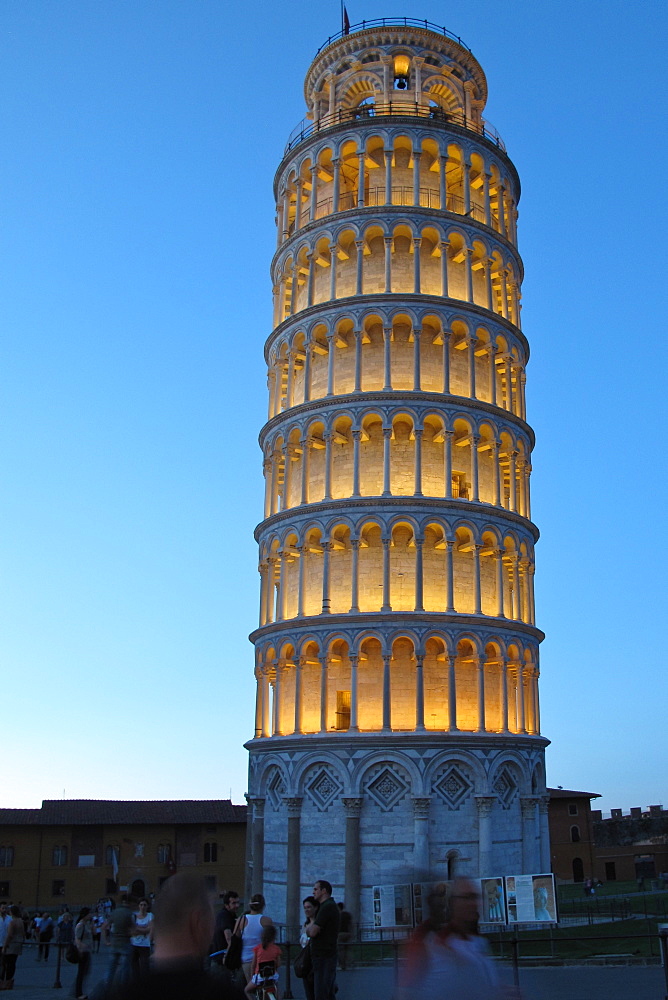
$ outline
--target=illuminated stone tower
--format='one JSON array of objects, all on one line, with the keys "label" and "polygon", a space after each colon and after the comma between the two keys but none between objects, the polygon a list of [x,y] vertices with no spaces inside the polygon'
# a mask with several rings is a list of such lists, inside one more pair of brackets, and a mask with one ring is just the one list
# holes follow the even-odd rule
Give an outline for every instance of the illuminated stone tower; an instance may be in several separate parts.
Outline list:
[{"label": "illuminated stone tower", "polygon": [[515,247],[519,178],[499,136],[482,118],[488,88],[482,69],[463,42],[426,21],[363,24],[323,45],[305,76],[306,120],[292,133],[275,179],[279,244],[273,261],[274,327],[265,347],[269,381],[269,418],[260,435],[266,481],[265,518],[257,529],[261,579],[260,626],[251,636],[256,651],[257,711],[250,756],[249,800],[252,812],[249,841],[253,888],[265,892],[272,917],[294,927],[302,898],[317,876],[327,877],[363,925],[374,924],[370,886],[410,881],[427,873],[489,875],[549,870],[543,739],[538,723],[538,645],[543,635],[534,625],[533,577],[536,530],[530,519],[529,478],[533,434],[526,421],[524,388],[528,346],[520,327],[521,260]]}]

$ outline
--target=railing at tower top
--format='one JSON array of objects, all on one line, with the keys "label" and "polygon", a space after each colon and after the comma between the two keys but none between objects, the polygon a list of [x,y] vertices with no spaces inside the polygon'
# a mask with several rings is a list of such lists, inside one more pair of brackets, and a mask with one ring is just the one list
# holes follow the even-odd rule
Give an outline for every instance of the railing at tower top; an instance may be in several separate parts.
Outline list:
[{"label": "railing at tower top", "polygon": [[352,109],[342,109],[313,121],[304,118],[290,134],[284,153],[285,155],[302,142],[314,135],[342,124],[365,121],[372,118],[389,116],[394,117],[429,119],[436,124],[446,125],[451,124],[473,131],[490,141],[505,153],[506,148],[504,143],[496,129],[485,121],[479,124],[461,112],[448,112],[441,108],[408,101],[404,98],[384,104],[365,104]]},{"label": "railing at tower top", "polygon": [[362,21],[329,37],[317,51],[316,56],[334,42],[345,36],[367,29],[382,27],[416,27],[426,29],[449,38],[470,52],[471,50],[460,37],[449,31],[444,27],[429,21],[415,18],[397,17],[399,18],[382,18]]}]

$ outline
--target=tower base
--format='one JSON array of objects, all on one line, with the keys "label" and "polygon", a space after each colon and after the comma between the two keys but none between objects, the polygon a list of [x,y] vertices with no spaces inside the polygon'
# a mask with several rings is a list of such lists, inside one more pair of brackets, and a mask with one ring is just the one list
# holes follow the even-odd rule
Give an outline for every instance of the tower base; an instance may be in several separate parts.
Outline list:
[{"label": "tower base", "polygon": [[544,750],[549,741],[541,737],[460,732],[446,734],[433,732],[352,733],[347,732],[252,739],[246,746],[250,753],[249,802],[251,886],[266,896],[268,914],[291,933],[300,925],[302,898],[311,892],[314,879],[323,878],[333,883],[335,899],[345,902],[360,927],[374,926],[372,887],[463,876],[479,877],[549,871],[549,843],[545,787]]}]

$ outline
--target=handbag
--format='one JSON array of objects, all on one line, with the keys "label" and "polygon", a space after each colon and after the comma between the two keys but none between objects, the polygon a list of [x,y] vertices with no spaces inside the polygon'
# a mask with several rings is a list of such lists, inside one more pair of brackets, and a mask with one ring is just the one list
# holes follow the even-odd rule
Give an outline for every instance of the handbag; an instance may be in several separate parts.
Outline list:
[{"label": "handbag", "polygon": [[65,955],[66,961],[72,964],[78,964],[80,961],[80,954],[78,949],[74,943],[70,942],[66,947]]},{"label": "handbag", "polygon": [[310,945],[310,941],[301,950],[295,959],[293,967],[295,975],[299,978],[308,978],[312,971],[312,958]]},{"label": "handbag", "polygon": [[223,960],[223,966],[230,971],[235,971],[241,968],[242,963],[241,959],[243,944],[243,930],[241,934],[237,933],[238,928],[245,917],[241,917],[237,922]]}]

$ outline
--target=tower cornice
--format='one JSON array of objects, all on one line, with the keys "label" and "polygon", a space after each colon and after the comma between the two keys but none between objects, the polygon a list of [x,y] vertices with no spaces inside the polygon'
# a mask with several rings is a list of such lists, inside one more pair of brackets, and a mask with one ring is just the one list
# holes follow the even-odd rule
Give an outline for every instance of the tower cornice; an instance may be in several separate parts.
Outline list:
[{"label": "tower cornice", "polygon": [[507,331],[519,341],[525,353],[525,360],[529,358],[529,344],[521,329],[504,317],[477,304],[459,299],[421,293],[386,294],[382,293],[365,293],[358,295],[345,296],[332,301],[309,306],[288,317],[276,326],[265,342],[265,361],[269,363],[269,351],[274,342],[291,326],[308,326],[316,320],[323,321],[330,313],[345,314],[347,310],[356,309],[366,312],[376,311],[390,314],[395,311],[401,311],[402,306],[412,306],[420,309],[445,310],[453,314],[453,319],[470,316],[483,321],[481,325],[492,323]]},{"label": "tower cornice", "polygon": [[413,628],[437,629],[442,631],[473,632],[484,632],[488,637],[497,634],[522,635],[539,643],[544,640],[545,634],[536,627],[514,619],[495,617],[483,614],[478,615],[452,612],[380,611],[376,612],[349,612],[341,614],[329,613],[282,620],[259,627],[249,635],[249,641],[256,643],[274,635],[298,632],[308,634],[373,630],[392,631]]},{"label": "tower cornice", "polygon": [[477,399],[418,390],[414,392],[408,391],[400,391],[351,393],[322,398],[295,405],[267,421],[260,432],[259,441],[262,448],[267,437],[278,428],[305,415],[344,408],[360,409],[365,411],[375,404],[392,405],[432,411],[434,406],[459,412],[467,411],[484,413],[498,420],[502,418],[523,431],[529,440],[532,449],[535,443],[535,436],[533,430],[529,424],[516,415],[505,409]]},{"label": "tower cornice", "polygon": [[540,534],[538,528],[532,521],[513,511],[476,501],[439,498],[398,496],[394,497],[379,496],[358,498],[341,498],[299,505],[269,516],[256,526],[254,535],[257,542],[267,532],[283,524],[307,520],[319,520],[340,514],[350,518],[357,510],[362,514],[369,512],[380,513],[386,511],[392,514],[419,514],[431,512],[435,515],[450,516],[454,514],[466,518],[501,520],[509,527],[520,527],[528,532],[536,543]]}]

